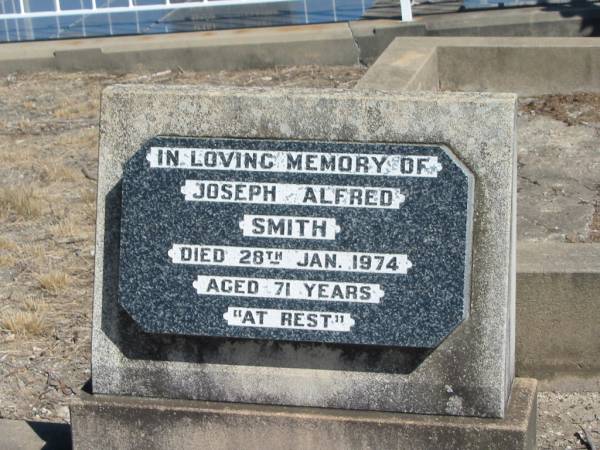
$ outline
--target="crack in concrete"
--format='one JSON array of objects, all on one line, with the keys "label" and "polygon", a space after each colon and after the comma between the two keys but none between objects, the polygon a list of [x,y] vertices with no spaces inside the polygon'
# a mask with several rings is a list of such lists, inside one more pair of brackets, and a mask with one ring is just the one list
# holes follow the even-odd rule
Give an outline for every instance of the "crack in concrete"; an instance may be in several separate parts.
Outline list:
[{"label": "crack in concrete", "polygon": [[347,25],[353,40],[353,43],[356,50],[357,56],[357,64],[363,67],[367,67],[368,66],[365,62],[361,56],[362,56],[362,52],[357,38],[351,25],[351,22],[346,22]]}]

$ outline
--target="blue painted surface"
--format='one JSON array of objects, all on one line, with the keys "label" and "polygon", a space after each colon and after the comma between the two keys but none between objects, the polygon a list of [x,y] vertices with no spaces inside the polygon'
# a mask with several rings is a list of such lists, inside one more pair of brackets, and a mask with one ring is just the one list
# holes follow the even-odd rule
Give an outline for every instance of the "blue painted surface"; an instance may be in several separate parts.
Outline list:
[{"label": "blue painted surface", "polygon": [[[157,138],[138,151],[127,163],[124,171],[120,245],[119,302],[145,331],[151,333],[409,347],[434,348],[467,316],[470,263],[470,209],[472,205],[471,177],[442,147],[412,145],[286,141]],[[152,169],[146,157],[150,146],[283,151],[436,156],[443,167],[436,177],[412,177],[347,174],[276,172],[250,172],[242,170]],[[407,199],[399,208],[389,209],[311,205],[188,202],[180,191],[186,180],[215,180],[263,183],[281,183],[340,186],[365,186],[400,189]],[[231,267],[220,265],[173,264],[168,254],[173,244],[252,247],[392,254],[406,254],[413,265],[406,273],[354,272],[305,268],[281,269],[274,265]],[[379,303],[216,296],[199,295],[193,285],[198,275],[380,284],[385,294]],[[223,317],[230,307],[349,313],[356,323],[349,332],[231,326]],[[334,218],[341,229],[335,239],[324,241],[243,236],[239,225],[245,214]]]},{"label": "blue painted surface", "polygon": [[[300,24],[355,20],[361,17],[366,9],[372,5],[373,0],[300,0],[289,2],[283,2],[268,4],[245,4],[233,6],[218,6],[218,1],[214,2],[215,6],[168,11],[155,11],[81,15],[41,18],[0,20],[0,42],[107,36],[116,35],[149,34],[251,27]],[[61,0],[61,9],[72,9],[91,8],[91,0]],[[31,12],[53,10],[53,0],[31,0]],[[0,12],[11,13],[19,11],[18,0],[0,0]],[[109,6],[115,7],[127,6],[128,0],[97,0],[98,8]],[[162,0],[136,0],[137,5],[163,4]]]},{"label": "blue painted surface", "polygon": [[552,4],[570,3],[570,0],[500,0],[464,0],[464,9],[481,9],[488,8],[509,7],[528,6]]}]

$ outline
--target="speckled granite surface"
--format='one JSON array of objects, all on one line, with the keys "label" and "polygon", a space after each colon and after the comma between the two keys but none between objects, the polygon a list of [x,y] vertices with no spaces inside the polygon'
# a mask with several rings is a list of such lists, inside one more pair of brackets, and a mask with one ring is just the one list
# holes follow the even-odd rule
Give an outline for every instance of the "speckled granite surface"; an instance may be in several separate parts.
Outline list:
[{"label": "speckled granite surface", "polygon": [[[468,295],[472,193],[472,176],[457,164],[452,156],[440,147],[395,145],[284,141],[156,138],[145,145],[127,163],[123,179],[119,302],[145,331],[152,333],[381,345],[433,348],[460,323],[468,312]],[[376,175],[377,167],[372,160],[363,160],[362,172],[343,166],[347,173],[333,173],[329,168],[307,173],[269,171],[267,167],[278,154],[290,155],[289,151],[325,155],[368,154],[378,163],[393,155],[436,157],[442,169],[431,176],[404,176]],[[151,148],[234,149],[269,152],[263,171],[201,169],[199,160],[193,168],[152,168],[147,158]],[[190,201],[180,192],[187,180],[207,182],[234,182],[260,189],[267,183],[308,185],[314,188],[301,205],[260,203],[271,191],[256,195],[254,201]],[[253,226],[264,235],[245,236],[240,227],[245,215],[258,215],[334,219],[339,229],[332,239],[280,238],[278,228],[271,227],[271,234],[267,238],[264,220]],[[400,191],[405,198],[398,208],[365,207],[366,199],[357,197],[352,206],[320,204],[335,201],[334,197],[317,198],[320,186],[356,186]],[[239,267],[220,264],[211,252],[195,264],[175,264],[168,254],[174,243],[222,247],[244,247]],[[316,255],[298,259],[292,268],[280,268],[279,249],[361,252],[368,255],[357,256],[356,270],[366,267],[369,271],[337,270],[344,265],[334,254]],[[256,290],[257,280],[298,280],[306,298],[284,298],[273,295],[250,297],[247,292]],[[259,327],[264,310],[273,309],[295,315],[270,326]],[[229,307],[254,308],[232,326],[224,317]],[[231,289],[231,277],[243,278],[238,284],[239,296],[229,296],[223,289]],[[355,322],[343,330],[330,329],[335,318]],[[248,255],[256,248],[272,248],[273,254],[260,250],[260,260],[254,263]],[[202,295],[193,285],[199,275],[208,278]],[[411,268],[405,269],[397,257],[372,255],[407,255]],[[326,283],[322,297],[316,296],[317,283]],[[336,282],[354,284],[341,286],[336,294],[331,286]],[[319,315],[326,315],[325,329],[319,329]],[[363,288],[363,293],[352,296],[352,288]],[[249,198],[245,188],[237,197]],[[306,311],[314,312],[309,322]],[[360,174],[369,169],[374,175]],[[343,189],[341,200],[349,195]],[[374,195],[370,202],[376,204],[378,200]],[[323,227],[323,219],[315,223]]]}]

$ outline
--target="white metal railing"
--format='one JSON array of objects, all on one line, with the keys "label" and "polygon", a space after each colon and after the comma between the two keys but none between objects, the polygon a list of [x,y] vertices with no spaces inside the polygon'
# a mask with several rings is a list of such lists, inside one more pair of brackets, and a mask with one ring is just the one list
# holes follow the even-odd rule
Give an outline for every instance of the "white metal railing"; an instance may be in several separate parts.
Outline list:
[{"label": "white metal railing", "polygon": [[163,0],[162,4],[141,5],[137,5],[134,0],[128,0],[128,6],[106,6],[98,5],[98,0],[91,0],[91,8],[63,9],[61,7],[60,0],[54,0],[55,9],[44,11],[27,11],[23,0],[18,0],[19,10],[18,12],[5,13],[0,10],[0,20],[34,18],[100,14],[107,14],[131,12],[162,11],[181,9],[186,9],[213,6],[225,6],[245,4],[275,3],[282,2],[290,2],[296,0],[208,0],[181,2],[173,3],[172,0]]},{"label": "white metal railing", "polygon": [[[81,25],[81,36],[86,37],[87,33],[86,17],[105,15],[107,19],[107,35],[113,35],[113,18],[123,13],[135,13],[134,23],[137,34],[142,32],[141,28],[140,13],[164,12],[165,16],[176,10],[212,7],[251,5],[255,4],[303,2],[305,23],[309,23],[309,9],[306,0],[167,0],[155,0],[155,4],[137,4],[138,0],[121,0],[121,6],[111,6],[111,0],[79,0],[80,7],[71,7],[71,3],[66,9],[60,0],[54,0],[48,1],[48,7],[53,6],[53,9],[38,11],[33,10],[29,5],[37,0],[0,0],[0,33],[6,37],[0,36],[0,42],[20,41],[22,36],[27,40],[36,39],[36,27],[33,23],[33,19],[54,18],[56,22],[56,32],[51,37],[61,37],[62,31],[70,26]],[[412,21],[411,0],[396,0],[400,3],[403,21]],[[338,15],[336,0],[321,0],[325,5],[330,1],[333,21],[338,21]],[[60,21],[60,17],[72,17],[68,25]],[[365,0],[362,0],[362,13],[365,13]],[[9,33],[9,24],[12,31]]]}]

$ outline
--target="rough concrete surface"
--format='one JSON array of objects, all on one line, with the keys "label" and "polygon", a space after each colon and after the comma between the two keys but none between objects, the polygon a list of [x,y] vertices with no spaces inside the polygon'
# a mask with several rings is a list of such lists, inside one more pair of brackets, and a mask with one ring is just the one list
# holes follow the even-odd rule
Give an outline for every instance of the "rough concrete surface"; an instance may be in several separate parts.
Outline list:
[{"label": "rough concrete surface", "polygon": [[5,43],[0,46],[0,74],[7,74],[12,72],[50,69],[70,71],[87,70],[103,70],[113,72],[137,70],[153,70],[157,71],[180,68],[186,70],[204,70],[253,69],[304,64],[335,65],[353,65],[359,62],[359,51],[349,26],[345,23],[281,27],[135,36],[130,36],[16,43]]},{"label": "rough concrete surface", "polygon": [[381,19],[377,20],[364,20],[349,22],[348,24],[356,42],[359,52],[359,58],[361,63],[367,65],[373,64],[380,56],[387,47],[396,37],[405,36],[420,36],[426,34],[426,27],[418,21],[410,22],[401,22],[397,20]]},{"label": "rough concrete surface", "polygon": [[600,323],[600,309],[598,305],[600,298],[600,245],[559,243],[520,242],[519,249],[517,289],[517,373],[521,376],[531,376],[540,380],[542,386],[560,390],[579,390],[600,391],[600,359],[598,355],[600,348],[600,339],[598,331],[594,324]]},{"label": "rough concrete surface", "polygon": [[375,63],[357,83],[357,88],[372,88],[409,91],[439,91],[438,52],[436,47],[423,47],[400,52],[384,51]]},{"label": "rough concrete surface", "polygon": [[[502,417],[514,369],[514,279],[514,208],[516,152],[514,148],[515,96],[508,94],[454,94],[418,95],[352,91],[209,88],[187,87],[113,86],[103,96],[101,126],[92,366],[93,392],[98,393],[211,400],[466,415]],[[358,347],[346,350],[323,344],[278,344],[270,342],[238,341],[234,348],[228,341],[152,336],[141,333],[117,305],[117,283],[121,165],[147,140],[159,135],[281,138],[352,141],[446,143],[475,174],[475,207],[470,320],[466,321],[430,355],[392,348],[368,355]]]},{"label": "rough concrete surface", "polygon": [[[577,393],[539,392],[537,396],[537,448],[542,450],[551,449],[568,449],[589,450],[589,446],[582,440],[583,428],[593,442],[598,442],[600,438],[600,417],[598,413],[598,406],[600,402],[600,393]],[[0,420],[0,435],[10,437],[11,442],[19,443],[9,449],[26,450],[70,450],[71,432],[70,425],[44,422],[26,422],[15,420]]]},{"label": "rough concrete surface", "polygon": [[[414,80],[421,79],[428,80],[422,88],[456,91],[469,91],[514,92],[520,95],[537,95],[551,93],[566,93],[576,91],[600,91],[600,43],[594,38],[463,37],[462,37],[403,37],[394,39],[356,87],[401,90],[412,90],[416,86]],[[416,55],[426,55],[433,51],[436,55],[436,71],[426,64],[415,64]]]},{"label": "rough concrete surface", "polygon": [[346,450],[351,449],[400,449],[429,450],[435,448],[462,449],[514,450],[535,448],[536,413],[536,380],[516,378],[506,416],[502,419],[486,419],[465,417],[433,416],[387,413],[233,404],[190,401],[176,401],[83,394],[80,401],[72,406],[74,446],[76,450],[109,449],[195,449],[199,448],[263,450],[276,449]]},{"label": "rough concrete surface", "polygon": [[[465,10],[463,2],[456,0],[433,0],[413,4],[412,10],[415,21],[411,22],[403,22],[398,26],[407,26],[413,29],[412,35],[445,36],[533,36],[540,37],[563,36],[597,36],[600,19],[600,9],[598,1],[566,2],[558,0],[535,6],[501,8],[491,4],[488,8]],[[366,12],[365,17],[371,19],[401,19],[399,2],[392,0],[379,0]]]}]

